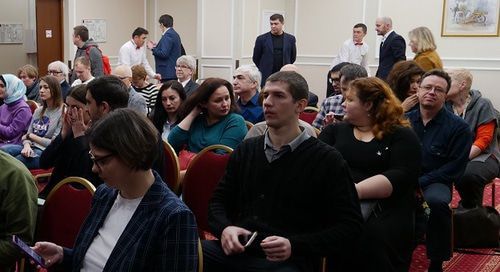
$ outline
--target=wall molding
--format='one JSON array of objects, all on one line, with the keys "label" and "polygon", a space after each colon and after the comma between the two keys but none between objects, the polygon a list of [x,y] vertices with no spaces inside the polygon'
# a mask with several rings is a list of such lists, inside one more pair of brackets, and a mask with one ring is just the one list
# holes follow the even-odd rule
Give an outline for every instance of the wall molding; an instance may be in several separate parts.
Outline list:
[{"label": "wall molding", "polygon": [[232,65],[228,65],[210,64],[201,64],[200,66],[199,64],[200,70],[200,77],[201,79],[205,79],[206,78],[204,69],[207,68],[225,69],[228,69],[229,71],[229,76],[232,76],[233,71],[233,67]]},{"label": "wall molding", "polygon": [[201,4],[201,39],[201,58],[209,59],[212,58],[232,59],[234,55],[234,32],[235,26],[234,28],[235,22],[234,23],[235,15],[235,4],[234,0],[231,0],[231,9],[230,7],[231,12],[230,21],[230,55],[224,56],[211,56],[206,54],[205,51],[205,44],[204,40],[205,34],[205,24],[203,23],[205,16],[205,2],[209,0],[200,0]]}]

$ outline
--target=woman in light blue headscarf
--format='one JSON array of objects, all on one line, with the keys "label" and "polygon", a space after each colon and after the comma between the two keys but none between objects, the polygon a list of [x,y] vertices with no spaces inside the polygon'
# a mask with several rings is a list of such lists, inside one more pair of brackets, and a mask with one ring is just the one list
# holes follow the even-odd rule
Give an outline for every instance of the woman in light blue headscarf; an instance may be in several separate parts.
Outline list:
[{"label": "woman in light blue headscarf", "polygon": [[0,75],[0,99],[3,99],[4,104],[0,106],[0,146],[7,144],[21,144],[21,138],[27,130],[31,120],[32,116],[30,108],[27,104],[24,99],[26,87],[22,81],[14,75],[10,74]]}]

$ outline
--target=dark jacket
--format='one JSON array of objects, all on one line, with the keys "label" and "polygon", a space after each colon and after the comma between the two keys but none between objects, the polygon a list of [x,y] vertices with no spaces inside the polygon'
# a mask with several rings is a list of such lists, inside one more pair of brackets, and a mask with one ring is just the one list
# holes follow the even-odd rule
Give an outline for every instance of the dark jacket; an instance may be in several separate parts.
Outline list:
[{"label": "dark jacket", "polygon": [[406,44],[404,38],[396,33],[397,32],[392,32],[386,39],[383,44],[380,48],[379,57],[379,66],[375,76],[384,80],[386,79],[393,66],[397,62],[406,60],[405,51],[406,53]]},{"label": "dark jacket", "polygon": [[[91,66],[91,72],[92,76],[96,77],[103,76],[104,72],[102,58],[102,54],[96,42],[94,42],[92,38],[88,39],[81,48],[78,48],[75,54],[75,61],[79,57],[84,56],[89,58]],[[71,85],[77,78],[75,72],[71,72],[70,83]],[[87,55],[87,48],[89,48]]]},{"label": "dark jacket", "polygon": [[169,28],[162,36],[157,45],[152,49],[152,53],[155,59],[155,63],[156,73],[161,73],[162,81],[166,80],[177,79],[175,69],[177,59],[181,56],[181,40],[179,35],[173,28]]}]

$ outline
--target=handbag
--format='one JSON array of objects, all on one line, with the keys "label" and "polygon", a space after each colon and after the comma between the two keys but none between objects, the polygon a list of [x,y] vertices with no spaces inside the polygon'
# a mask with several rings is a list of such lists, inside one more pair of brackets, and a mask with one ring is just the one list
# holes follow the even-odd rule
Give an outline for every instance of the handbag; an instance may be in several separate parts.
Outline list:
[{"label": "handbag", "polygon": [[495,208],[487,206],[481,207],[483,206],[470,209],[458,208],[454,210],[453,218],[454,234],[454,242],[455,248],[497,248],[499,245],[500,217],[499,213]]},{"label": "handbag", "polygon": [[185,149],[184,149],[180,151],[178,157],[180,170],[186,170],[189,165],[189,164],[196,155],[198,153],[191,152]]}]

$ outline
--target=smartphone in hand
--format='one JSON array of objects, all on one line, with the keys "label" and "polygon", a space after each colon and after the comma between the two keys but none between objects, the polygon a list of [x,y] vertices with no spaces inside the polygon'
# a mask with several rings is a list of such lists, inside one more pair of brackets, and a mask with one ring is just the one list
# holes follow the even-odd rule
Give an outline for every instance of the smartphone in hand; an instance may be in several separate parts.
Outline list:
[{"label": "smartphone in hand", "polygon": [[46,269],[45,260],[29,246],[23,241],[18,237],[16,235],[12,235],[12,242],[22,251],[27,255],[38,265]]},{"label": "smartphone in hand", "polygon": [[239,238],[240,242],[245,248],[250,246],[257,236],[258,234],[257,230],[250,235],[240,236]]}]

